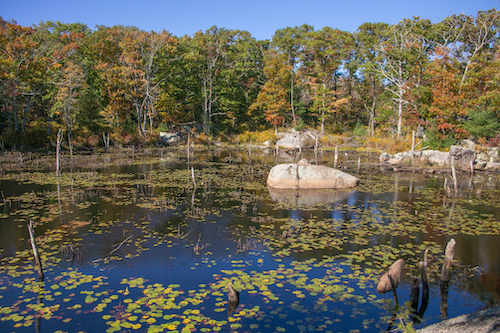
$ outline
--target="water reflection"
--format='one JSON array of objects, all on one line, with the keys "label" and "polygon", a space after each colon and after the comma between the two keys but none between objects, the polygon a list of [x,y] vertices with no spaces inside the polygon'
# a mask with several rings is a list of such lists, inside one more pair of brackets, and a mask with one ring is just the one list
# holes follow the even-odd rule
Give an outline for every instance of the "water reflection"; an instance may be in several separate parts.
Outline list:
[{"label": "water reflection", "polygon": [[268,190],[271,198],[275,202],[297,207],[308,207],[322,205],[334,204],[346,200],[353,195],[354,191],[331,190],[311,189],[276,189],[268,186]]},{"label": "water reflection", "polygon": [[[362,185],[354,190],[278,190],[265,187],[265,174],[273,164],[286,158],[248,150],[240,152],[221,150],[198,152],[189,159],[164,153],[161,162],[100,169],[91,175],[130,173],[129,177],[105,179],[107,183],[90,186],[70,183],[38,185],[2,180],[0,186],[7,200],[1,210],[7,216],[0,225],[0,257],[10,257],[27,248],[27,231],[22,223],[30,214],[44,218],[36,230],[39,237],[51,230],[59,230],[65,236],[54,240],[54,250],[62,260],[50,275],[52,279],[69,265],[93,275],[106,274],[113,290],[122,288],[121,277],[144,277],[154,284],[180,283],[185,291],[206,289],[212,284],[231,278],[244,297],[238,309],[239,299],[227,298],[227,315],[258,306],[266,316],[277,308],[281,316],[267,317],[270,324],[284,326],[291,317],[306,323],[309,317],[322,324],[327,316],[336,321],[337,330],[362,329],[374,332],[379,331],[376,327],[363,328],[359,319],[378,320],[381,315],[376,307],[353,307],[347,302],[315,298],[313,294],[287,295],[296,289],[309,290],[294,283],[298,280],[311,281],[307,288],[314,287],[313,281],[320,278],[330,281],[334,275],[361,297],[374,291],[369,283],[356,284],[353,274],[374,269],[376,250],[359,259],[360,270],[352,272],[348,266],[338,266],[345,256],[371,248],[395,249],[398,256],[419,257],[421,248],[406,245],[431,242],[443,247],[451,236],[457,240],[456,263],[451,283],[443,290],[430,269],[429,278],[422,276],[421,305],[414,301],[414,313],[419,320],[425,314],[424,325],[440,320],[439,314],[453,316],[500,301],[500,245],[498,233],[488,236],[475,234],[473,228],[461,229],[462,223],[481,227],[478,217],[499,221],[500,213],[495,197],[499,187],[497,178],[474,176],[475,188],[462,186],[463,196],[447,196],[443,189],[444,176],[401,173],[382,175],[361,170]],[[237,281],[239,276],[250,278],[254,288],[264,285],[260,276],[275,279],[279,274],[282,286],[272,285],[253,294]],[[410,295],[410,279],[418,276],[418,270],[414,264],[414,271],[407,274],[400,286],[403,301]],[[193,165],[196,172],[198,188],[193,187],[190,173],[179,174],[179,180],[164,175],[179,170],[190,170]],[[315,258],[318,262],[327,257],[337,260],[323,267],[300,267],[300,263]],[[1,306],[9,306],[19,296],[12,289],[2,292]],[[301,270],[299,279],[282,274],[291,261]],[[339,310],[357,316],[355,321],[338,316]],[[12,323],[2,321],[0,331],[11,331]],[[96,259],[109,257],[110,253],[118,258],[107,264]],[[60,322],[47,322],[48,330],[59,329]],[[261,295],[276,295],[280,303],[270,299],[262,301]],[[213,297],[204,300],[201,309],[217,300]],[[284,257],[277,253],[282,248],[291,253]],[[88,331],[105,331],[100,328],[85,326]],[[350,167],[346,156],[339,164]],[[319,301],[326,309],[316,312]],[[431,261],[442,254],[433,252]],[[242,317],[242,322],[257,324]],[[364,317],[356,311],[367,311]],[[222,312],[217,319],[225,319]],[[220,302],[226,302],[220,293]],[[288,312],[289,318],[281,319]]]}]

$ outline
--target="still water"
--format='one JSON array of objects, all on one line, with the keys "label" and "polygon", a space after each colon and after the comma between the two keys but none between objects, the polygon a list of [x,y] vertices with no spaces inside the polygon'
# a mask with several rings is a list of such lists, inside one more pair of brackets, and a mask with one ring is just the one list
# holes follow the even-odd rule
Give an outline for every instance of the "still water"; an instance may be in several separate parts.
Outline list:
[{"label": "still water", "polygon": [[[57,177],[51,172],[34,171],[28,168],[5,172],[0,181],[3,202],[0,206],[0,332],[7,332],[146,332],[238,331],[243,332],[356,332],[378,332],[396,328],[400,322],[420,328],[441,320],[498,304],[500,297],[500,185],[498,174],[460,174],[458,195],[444,189],[446,174],[388,171],[376,164],[376,155],[342,152],[338,167],[361,178],[359,186],[351,190],[300,191],[275,191],[266,187],[267,172],[277,163],[292,161],[297,157],[258,150],[214,150],[198,151],[188,158],[183,153],[165,149],[142,157],[136,154],[125,163],[118,163],[118,157],[103,156],[100,163],[74,163]],[[406,262],[403,280],[397,289],[398,307],[394,306],[392,293],[378,294],[375,290],[380,277],[395,260],[403,258]],[[44,283],[38,282],[26,224],[32,219],[45,274]],[[452,238],[457,240],[449,284],[439,281],[446,243]],[[418,265],[426,248],[429,252],[427,271],[430,296],[424,301]],[[413,313],[409,304],[412,281],[419,286],[419,301]],[[315,158],[321,163],[333,167],[333,153],[325,152]],[[227,301],[228,283],[239,293],[239,302]],[[359,172],[356,165],[359,155],[362,163]],[[306,158],[313,161],[315,156],[304,153]]]}]

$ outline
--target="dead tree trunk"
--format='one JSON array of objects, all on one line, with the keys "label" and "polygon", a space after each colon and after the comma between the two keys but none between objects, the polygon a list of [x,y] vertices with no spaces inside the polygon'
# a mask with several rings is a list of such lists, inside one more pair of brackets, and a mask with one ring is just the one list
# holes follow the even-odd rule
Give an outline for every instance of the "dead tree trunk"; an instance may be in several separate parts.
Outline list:
[{"label": "dead tree trunk", "polygon": [[448,243],[446,247],[445,254],[444,262],[443,265],[440,280],[443,282],[449,282],[450,280],[450,271],[451,263],[453,259],[454,255],[454,248],[456,244],[456,241],[452,238]]},{"label": "dead tree trunk", "polygon": [[63,137],[63,130],[61,129],[60,128],[57,135],[56,146],[56,168],[55,172],[58,177],[60,174],[61,146],[62,141]]},{"label": "dead tree trunk", "polygon": [[447,300],[448,296],[450,276],[450,271],[451,263],[453,259],[454,255],[454,249],[456,242],[454,239],[451,239],[446,246],[444,262],[443,265],[440,280],[441,280],[440,284],[441,300],[440,309],[441,315],[443,319],[447,319],[448,304]]},{"label": "dead tree trunk", "polygon": [[43,268],[37,247],[36,242],[35,235],[33,227],[33,222],[31,219],[28,226],[28,230],[29,232],[31,245],[33,252],[35,260],[36,266],[37,264],[39,282],[43,282],[44,280]]}]

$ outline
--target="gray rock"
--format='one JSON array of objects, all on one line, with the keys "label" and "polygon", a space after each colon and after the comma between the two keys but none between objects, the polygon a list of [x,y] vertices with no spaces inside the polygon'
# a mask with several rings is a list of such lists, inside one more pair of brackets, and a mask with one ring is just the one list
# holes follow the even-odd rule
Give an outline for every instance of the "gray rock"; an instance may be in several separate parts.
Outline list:
[{"label": "gray rock", "polygon": [[[450,148],[450,159],[453,158],[455,167],[459,169],[465,170],[469,170],[472,162],[472,164],[474,163],[477,155],[474,149],[452,145]],[[451,159],[450,162],[451,164]]]},{"label": "gray rock", "polygon": [[380,163],[381,161],[382,163],[387,161],[391,159],[392,157],[389,153],[385,152],[384,152],[380,155],[379,159]]},{"label": "gray rock", "polygon": [[500,163],[490,162],[489,163],[488,162],[484,168],[484,170],[496,171],[500,171]]},{"label": "gray rock", "polygon": [[276,165],[271,169],[266,183],[273,188],[284,189],[310,189],[341,188],[349,188],[354,187],[360,182],[358,178],[336,169],[324,166],[308,164],[306,160],[302,160],[298,163],[287,163]]},{"label": "gray rock", "polygon": [[449,165],[450,161],[449,156],[450,156],[448,152],[443,152],[435,150],[426,150],[421,152],[421,158],[427,161],[429,164],[434,165],[444,166]]},{"label": "gray rock", "polygon": [[460,146],[471,149],[475,149],[475,143],[471,140],[467,139],[460,141]]},{"label": "gray rock", "polygon": [[500,306],[468,314],[463,315],[434,324],[419,330],[416,332],[423,333],[454,333],[458,332],[465,333],[483,333],[500,332]]},{"label": "gray rock", "polygon": [[387,163],[391,164],[395,164],[410,163],[412,159],[415,155],[410,152],[401,152],[397,153],[387,160]]},{"label": "gray rock", "polygon": [[181,134],[178,132],[160,132],[160,140],[165,144],[172,144],[180,142],[182,138]]},{"label": "gray rock", "polygon": [[277,146],[289,149],[293,149],[301,147],[302,148],[308,146],[313,146],[315,143],[314,135],[308,131],[304,132],[299,132],[293,129],[289,132],[284,134],[283,137],[278,140],[276,144]]},{"label": "gray rock", "polygon": [[483,170],[487,164],[487,162],[481,161],[474,163],[474,169],[479,170]]},{"label": "gray rock", "polygon": [[492,148],[482,148],[478,153],[476,157],[476,161],[487,162],[485,163],[492,162],[500,162],[499,148],[498,147],[494,147]]}]

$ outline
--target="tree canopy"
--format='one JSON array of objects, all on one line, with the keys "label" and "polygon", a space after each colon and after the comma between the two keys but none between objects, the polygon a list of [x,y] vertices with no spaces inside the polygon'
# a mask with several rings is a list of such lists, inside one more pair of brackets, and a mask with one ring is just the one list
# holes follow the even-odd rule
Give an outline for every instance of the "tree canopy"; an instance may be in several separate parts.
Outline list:
[{"label": "tree canopy", "polygon": [[322,133],[343,133],[363,124],[370,136],[387,135],[398,139],[421,125],[435,141],[451,142],[468,137],[478,140],[498,142],[500,93],[500,56],[499,41],[500,13],[495,9],[478,12],[475,17],[462,14],[451,15],[437,24],[415,16],[393,25],[382,23],[364,23],[353,33],[327,27],[317,30],[307,24],[277,30],[271,40],[255,40],[248,31],[232,30],[215,26],[190,36],[177,37],[166,31],[144,31],[132,26],[99,26],[92,30],[82,23],[45,22],[28,27],[0,18],[0,140],[3,147],[49,147],[59,129],[64,129],[68,148],[99,145],[103,134],[109,135],[115,145],[153,141],[161,131],[189,129],[208,136],[219,133],[232,134],[269,128],[307,126],[318,129]]}]

